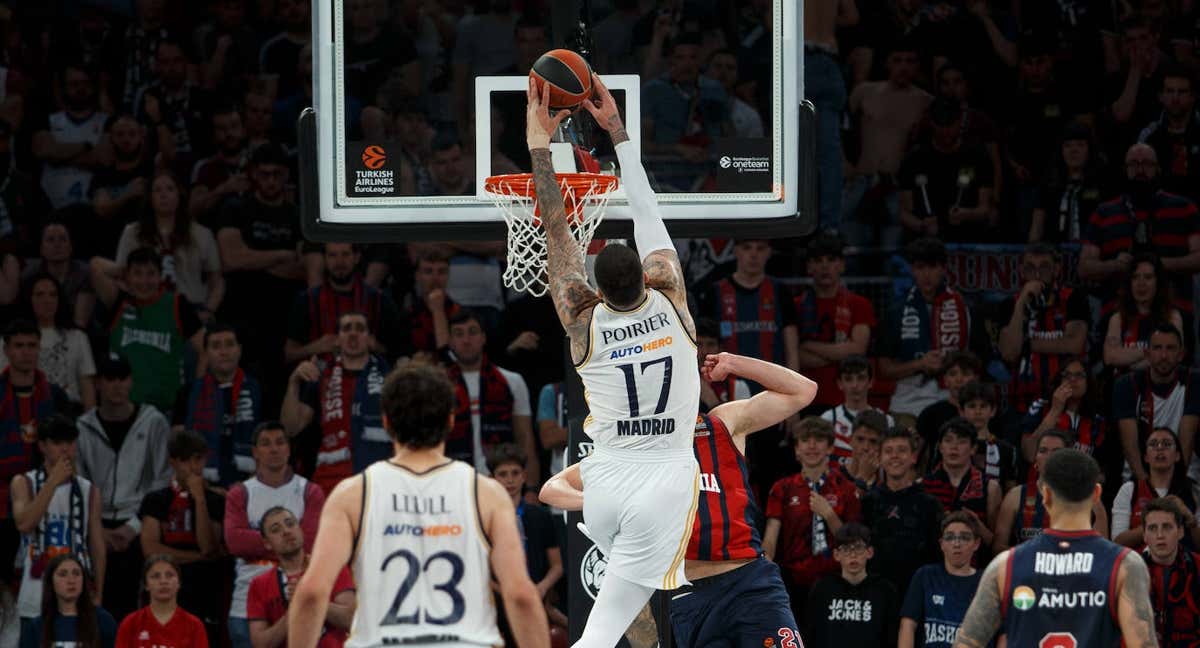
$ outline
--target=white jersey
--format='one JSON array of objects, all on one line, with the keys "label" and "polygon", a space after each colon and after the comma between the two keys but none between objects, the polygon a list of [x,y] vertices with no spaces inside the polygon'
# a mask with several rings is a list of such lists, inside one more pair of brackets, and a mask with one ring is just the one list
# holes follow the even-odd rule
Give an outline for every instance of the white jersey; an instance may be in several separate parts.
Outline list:
[{"label": "white jersey", "polygon": [[[93,175],[90,170],[67,164],[45,164],[42,173],[41,186],[51,203],[52,208],[57,209],[90,200],[90,185]],[[97,112],[85,120],[78,122],[73,119],[63,110],[49,115],[47,129],[56,142],[67,144],[87,143],[96,145],[102,137],[107,117],[106,113]]]},{"label": "white jersey", "polygon": [[387,461],[379,461],[364,470],[364,504],[357,552],[352,561],[354,581],[360,594],[346,648],[371,648],[383,645],[445,643],[492,646],[503,643],[496,625],[496,610],[490,586],[490,549],[480,521],[476,471],[466,463],[453,461],[419,474]]},{"label": "white jersey", "polygon": [[583,383],[590,414],[584,421],[583,430],[600,447],[633,450],[691,450],[699,403],[700,381],[695,343],[669,298],[658,290],[648,289],[642,304],[628,311],[616,311],[602,302],[594,307],[589,326],[588,354],[576,367]]}]

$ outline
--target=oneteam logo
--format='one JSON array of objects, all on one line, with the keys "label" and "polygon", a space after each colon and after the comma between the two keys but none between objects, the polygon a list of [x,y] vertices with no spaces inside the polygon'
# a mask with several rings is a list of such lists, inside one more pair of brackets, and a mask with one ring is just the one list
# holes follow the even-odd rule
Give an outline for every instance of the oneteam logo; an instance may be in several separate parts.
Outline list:
[{"label": "oneteam logo", "polygon": [[383,167],[387,160],[387,154],[383,147],[376,145],[370,145],[365,148],[362,154],[362,162],[367,169],[373,170],[377,170]]},{"label": "oneteam logo", "polygon": [[1020,586],[1015,588],[1012,594],[1012,599],[1014,607],[1019,610],[1025,611],[1031,609],[1034,605],[1036,601],[1036,595],[1033,589],[1027,586]]}]

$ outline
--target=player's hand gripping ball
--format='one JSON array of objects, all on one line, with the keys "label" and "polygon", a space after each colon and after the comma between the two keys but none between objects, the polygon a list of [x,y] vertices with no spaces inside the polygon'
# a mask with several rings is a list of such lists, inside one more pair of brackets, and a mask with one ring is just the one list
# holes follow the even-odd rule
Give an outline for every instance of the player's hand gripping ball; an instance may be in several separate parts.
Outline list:
[{"label": "player's hand gripping ball", "polygon": [[592,95],[592,70],[586,60],[576,52],[564,49],[555,49],[544,54],[535,61],[529,75],[540,95],[543,83],[550,85],[549,106],[551,110],[567,109],[573,110]]}]

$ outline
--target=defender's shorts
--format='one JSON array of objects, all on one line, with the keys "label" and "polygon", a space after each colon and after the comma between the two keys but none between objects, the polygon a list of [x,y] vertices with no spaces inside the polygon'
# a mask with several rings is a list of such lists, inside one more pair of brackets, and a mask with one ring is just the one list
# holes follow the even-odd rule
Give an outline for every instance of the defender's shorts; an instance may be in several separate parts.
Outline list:
[{"label": "defender's shorts", "polygon": [[672,593],[670,604],[670,616],[675,644],[681,648],[735,647],[740,648],[802,648],[803,644],[790,605],[789,598],[777,565],[761,557],[732,571],[699,580]]}]

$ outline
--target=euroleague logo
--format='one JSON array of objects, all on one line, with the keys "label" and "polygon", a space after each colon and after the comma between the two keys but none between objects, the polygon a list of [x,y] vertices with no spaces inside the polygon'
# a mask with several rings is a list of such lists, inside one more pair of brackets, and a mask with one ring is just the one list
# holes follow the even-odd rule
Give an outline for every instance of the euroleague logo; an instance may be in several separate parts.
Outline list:
[{"label": "euroleague logo", "polygon": [[585,591],[594,601],[597,597],[607,564],[607,559],[594,543],[585,554],[581,562],[580,571],[581,583]]},{"label": "euroleague logo", "polygon": [[376,145],[370,145],[364,149],[361,158],[364,166],[368,169],[373,170],[377,170],[383,167],[387,161],[387,154],[383,147]]},{"label": "euroleague logo", "polygon": [[722,156],[719,160],[720,167],[724,169],[728,169],[732,164],[732,159],[728,156]]}]

